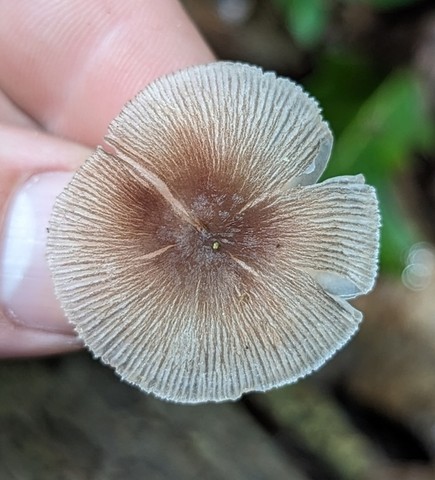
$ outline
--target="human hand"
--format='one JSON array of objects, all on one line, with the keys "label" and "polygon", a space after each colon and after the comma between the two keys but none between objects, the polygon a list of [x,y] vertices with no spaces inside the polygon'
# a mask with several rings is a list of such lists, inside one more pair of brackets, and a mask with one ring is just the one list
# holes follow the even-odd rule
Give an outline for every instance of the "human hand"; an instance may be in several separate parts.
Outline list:
[{"label": "human hand", "polygon": [[80,348],[81,342],[76,338],[55,297],[45,257],[46,230],[54,199],[71,177],[71,172],[85,160],[91,149],[102,142],[108,124],[125,103],[155,78],[188,66],[213,61],[212,54],[176,0],[127,0],[121,3],[114,0],[78,0],[58,2],[28,1],[12,3],[8,0],[0,0],[0,193],[0,357],[40,355],[63,352]]}]

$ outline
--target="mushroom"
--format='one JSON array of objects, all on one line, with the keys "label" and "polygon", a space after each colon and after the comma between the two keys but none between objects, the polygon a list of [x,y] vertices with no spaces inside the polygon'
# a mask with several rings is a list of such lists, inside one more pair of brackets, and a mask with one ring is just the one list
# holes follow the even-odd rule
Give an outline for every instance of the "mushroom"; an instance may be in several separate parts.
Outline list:
[{"label": "mushroom", "polygon": [[262,391],[293,382],[318,368],[353,336],[363,315],[346,300],[372,290],[377,269],[379,218],[376,194],[360,175],[332,178],[315,185],[326,166],[332,146],[332,136],[315,100],[291,81],[246,64],[221,62],[193,67],[159,79],[139,93],[110,124],[106,139],[112,153],[99,147],[76,172],[72,180],[56,200],[50,223],[48,242],[48,259],[57,295],[68,318],[93,354],[114,368],[121,378],[145,391],[174,402],[193,403],[234,399],[251,390]]}]

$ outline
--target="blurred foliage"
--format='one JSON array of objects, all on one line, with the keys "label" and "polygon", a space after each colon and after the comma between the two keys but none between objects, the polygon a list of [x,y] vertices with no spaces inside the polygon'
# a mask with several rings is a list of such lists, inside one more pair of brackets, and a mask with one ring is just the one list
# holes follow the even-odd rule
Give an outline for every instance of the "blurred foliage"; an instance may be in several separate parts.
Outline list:
[{"label": "blurred foliage", "polygon": [[[404,202],[400,197],[397,186],[397,176],[407,170],[416,152],[427,150],[435,135],[435,128],[426,110],[423,90],[411,68],[402,67],[386,72],[371,59],[363,58],[349,47],[340,46],[340,51],[326,43],[319,49],[319,43],[326,34],[330,17],[337,2],[329,0],[276,0],[285,13],[286,24],[295,41],[313,57],[314,66],[312,74],[304,82],[307,90],[317,98],[334,133],[335,147],[325,177],[347,174],[363,173],[367,181],[377,188],[382,214],[381,249],[381,269],[385,272],[400,274],[403,269],[406,253],[415,242],[421,239],[417,228],[405,213]],[[342,0],[348,3],[364,3],[381,10],[400,7],[419,0]]]},{"label": "blurred foliage", "polygon": [[324,0],[275,0],[282,9],[285,15],[285,19],[289,29],[297,42],[304,47],[310,47],[317,43],[321,38],[327,26],[329,18],[329,2]]},{"label": "blurred foliage", "polygon": [[[284,13],[286,22],[290,31],[294,38],[301,46],[310,48],[321,40],[329,22],[332,7],[334,3],[332,0],[275,0]],[[382,10],[388,10],[393,8],[402,7],[418,2],[420,0],[342,0],[342,3],[364,4]]]}]

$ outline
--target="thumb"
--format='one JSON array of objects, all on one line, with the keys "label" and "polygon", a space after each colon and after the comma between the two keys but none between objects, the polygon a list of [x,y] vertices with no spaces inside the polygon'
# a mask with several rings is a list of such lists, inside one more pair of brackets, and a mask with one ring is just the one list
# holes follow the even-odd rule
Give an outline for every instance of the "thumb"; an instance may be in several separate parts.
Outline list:
[{"label": "thumb", "polygon": [[90,153],[87,149],[76,144],[58,139],[45,134],[33,131],[0,126],[0,170],[2,174],[0,178],[0,357],[48,354],[76,349],[82,346],[67,321],[54,294],[53,287],[45,256],[45,250],[48,222],[55,199],[69,181],[72,174],[67,171],[79,166]]}]

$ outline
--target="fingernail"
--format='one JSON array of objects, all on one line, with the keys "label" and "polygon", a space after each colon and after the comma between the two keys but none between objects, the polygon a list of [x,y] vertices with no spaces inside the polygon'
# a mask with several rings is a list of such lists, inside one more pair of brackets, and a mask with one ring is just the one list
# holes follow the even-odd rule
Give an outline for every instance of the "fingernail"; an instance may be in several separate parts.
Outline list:
[{"label": "fingernail", "polygon": [[8,211],[3,228],[2,239],[0,246],[0,307],[7,319],[18,325],[53,333],[73,333],[73,329],[68,323],[64,314],[55,296],[52,282],[46,259],[47,228],[54,201],[72,177],[72,173],[56,172],[39,174],[32,177],[16,192],[9,205]]}]

